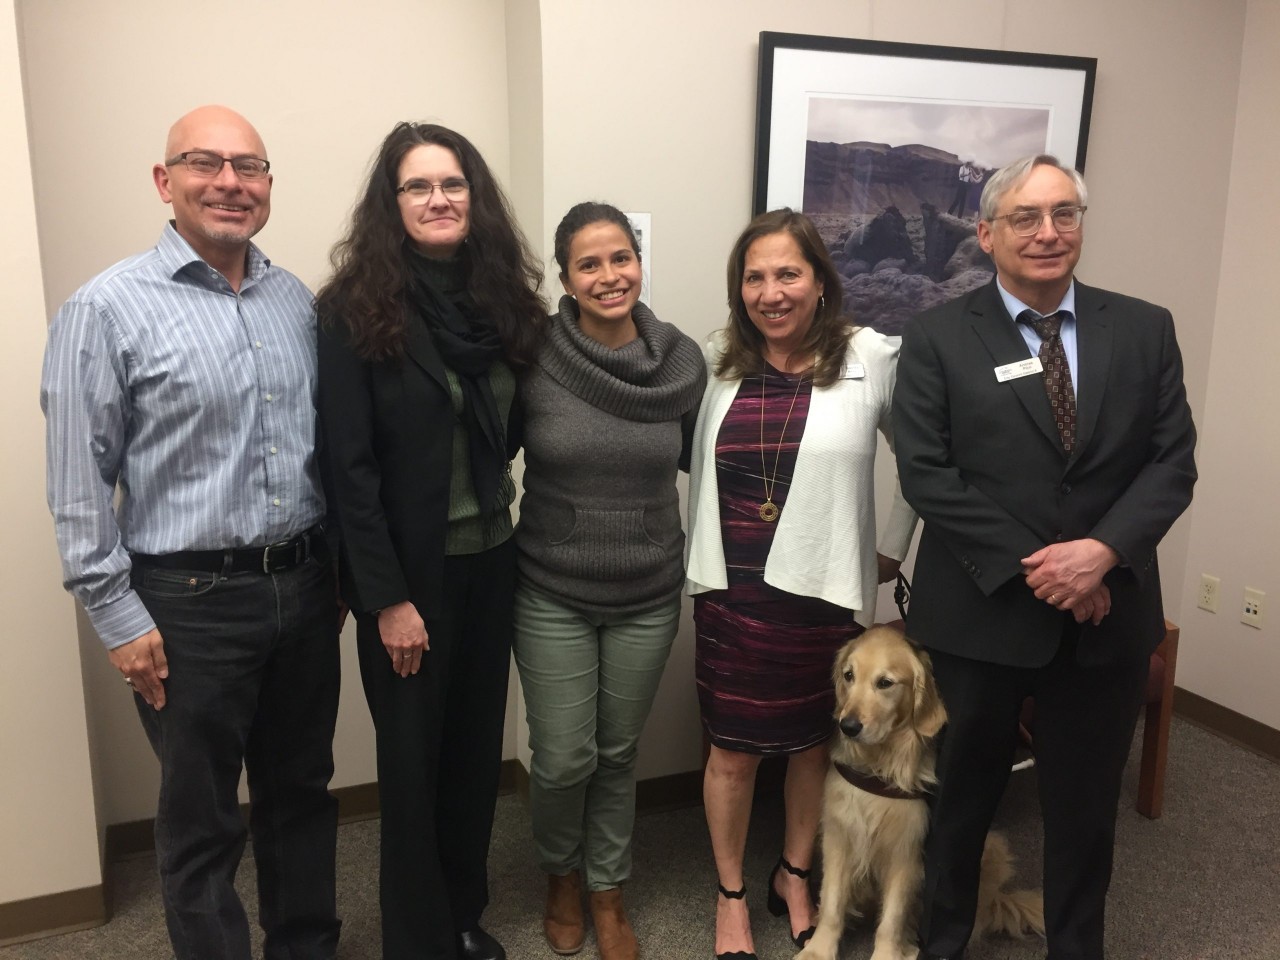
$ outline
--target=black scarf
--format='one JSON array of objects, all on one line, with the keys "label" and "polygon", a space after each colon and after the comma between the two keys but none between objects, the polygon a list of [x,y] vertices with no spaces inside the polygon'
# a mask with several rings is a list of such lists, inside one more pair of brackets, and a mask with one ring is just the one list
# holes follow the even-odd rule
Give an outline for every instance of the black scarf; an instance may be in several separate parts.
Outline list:
[{"label": "black scarf", "polygon": [[423,320],[446,367],[458,377],[463,399],[462,424],[466,432],[473,485],[483,516],[494,512],[500,505],[501,483],[507,464],[505,433],[488,374],[492,365],[503,358],[503,346],[495,325],[489,319],[477,316],[464,294],[455,300],[438,289],[436,275],[421,256],[406,256],[409,269],[406,297],[408,307]]}]

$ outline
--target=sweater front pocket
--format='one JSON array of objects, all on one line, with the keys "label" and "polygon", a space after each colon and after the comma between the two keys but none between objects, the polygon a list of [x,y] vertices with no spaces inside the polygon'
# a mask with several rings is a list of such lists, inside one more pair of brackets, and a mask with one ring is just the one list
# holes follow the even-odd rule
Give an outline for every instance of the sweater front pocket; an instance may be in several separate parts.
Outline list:
[{"label": "sweater front pocket", "polygon": [[660,571],[671,559],[669,547],[656,542],[647,530],[646,512],[643,508],[623,509],[598,509],[573,507],[572,522],[561,527],[563,534],[555,530],[549,531],[548,566],[572,577],[593,580],[618,581],[648,576]]}]

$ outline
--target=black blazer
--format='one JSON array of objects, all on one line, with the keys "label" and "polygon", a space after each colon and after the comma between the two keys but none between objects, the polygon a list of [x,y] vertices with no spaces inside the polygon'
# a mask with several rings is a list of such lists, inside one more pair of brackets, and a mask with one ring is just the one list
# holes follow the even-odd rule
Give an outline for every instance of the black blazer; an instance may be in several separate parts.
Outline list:
[{"label": "black blazer", "polygon": [[[346,325],[338,318],[321,318],[318,337],[318,376],[321,429],[320,460],[331,520],[338,532],[340,589],[344,600],[359,614],[374,611],[411,599],[424,619],[430,621],[440,607],[448,515],[455,417],[448,389],[445,366],[424,324],[411,321],[405,355],[397,360],[372,362],[359,358],[351,348]],[[508,457],[519,448],[519,396],[508,416]]]},{"label": "black blazer", "polygon": [[1019,560],[1051,542],[1093,537],[1113,547],[1122,560],[1104,579],[1112,594],[1112,610],[1098,627],[1082,627],[1078,655],[1081,663],[1102,663],[1115,656],[1151,652],[1164,634],[1156,547],[1190,501],[1196,474],[1193,456],[1195,432],[1183,385],[1182,363],[1169,311],[1136,299],[1076,283],[1078,370],[1077,442],[1070,459],[1062,449],[1040,376],[997,382],[993,369],[1031,356],[993,283],[914,318],[904,330],[894,403],[896,453],[903,494],[925,522],[916,558],[909,628],[915,640],[964,657],[1021,667],[1043,666],[1053,657],[1062,636],[1064,615],[1035,597],[1024,581]]}]

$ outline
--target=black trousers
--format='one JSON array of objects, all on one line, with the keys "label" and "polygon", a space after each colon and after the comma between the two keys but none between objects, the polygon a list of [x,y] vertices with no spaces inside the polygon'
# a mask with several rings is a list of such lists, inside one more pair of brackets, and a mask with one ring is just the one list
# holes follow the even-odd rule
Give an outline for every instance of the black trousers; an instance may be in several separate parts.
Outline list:
[{"label": "black trousers", "polygon": [[430,645],[418,674],[403,678],[396,674],[378,633],[376,618],[362,615],[358,621],[358,641],[362,679],[376,729],[381,811],[380,905],[384,960],[455,960],[457,931],[475,928],[488,902],[487,858],[497,796],[513,627],[513,602],[516,578],[514,541],[510,540],[483,553],[446,558],[442,610],[423,612]]},{"label": "black trousers", "polygon": [[131,581],[160,630],[169,666],[164,709],[156,711],[135,694],[138,711],[162,770],[155,829],[156,850],[168,931],[178,960],[249,960],[249,923],[233,883],[246,838],[237,794],[242,765],[247,772],[261,925],[265,932],[264,956],[269,960],[328,960],[335,955],[340,925],[335,908],[336,800],[328,793],[340,681],[336,594],[331,563],[314,557],[296,568],[272,575],[249,573],[226,576],[198,571],[134,567]]},{"label": "black trousers", "polygon": [[1044,892],[1049,960],[1102,960],[1105,899],[1110,880],[1116,816],[1122,773],[1130,748],[1149,667],[1149,657],[1133,657],[1098,666],[1083,667],[1075,662],[1077,627],[1068,620],[1060,649],[1048,666],[1035,669],[1005,667],[930,650],[936,680],[949,715],[938,758],[939,784],[934,796],[930,833],[926,843],[924,892],[919,933],[922,949],[938,956],[956,956],[968,943],[975,919],[980,861],[984,840],[1010,774],[1021,704],[1027,695],[1035,697],[1035,764],[1044,828]]}]

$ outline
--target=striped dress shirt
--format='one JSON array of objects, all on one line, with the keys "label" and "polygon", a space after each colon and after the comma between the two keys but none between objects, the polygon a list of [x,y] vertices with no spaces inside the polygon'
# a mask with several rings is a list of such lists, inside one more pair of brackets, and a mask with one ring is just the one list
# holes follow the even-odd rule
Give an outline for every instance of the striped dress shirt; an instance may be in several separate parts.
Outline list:
[{"label": "striped dress shirt", "polygon": [[250,244],[247,273],[238,293],[181,238],[171,221],[154,249],[116,264],[80,288],[59,311],[50,328],[42,375],[41,404],[46,416],[47,494],[62,558],[64,584],[83,605],[104,644],[111,649],[145,634],[155,625],[130,583],[130,553],[156,554],[264,545],[290,538],[319,522],[325,510],[315,459],[316,413],[315,321],[310,292],[300,280],[272,263]]}]

